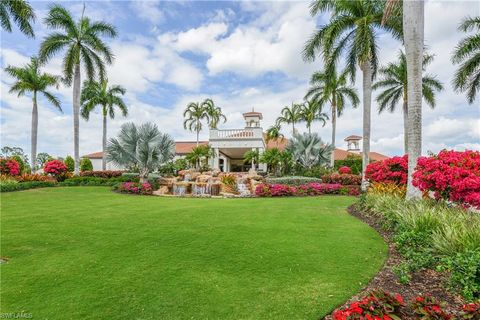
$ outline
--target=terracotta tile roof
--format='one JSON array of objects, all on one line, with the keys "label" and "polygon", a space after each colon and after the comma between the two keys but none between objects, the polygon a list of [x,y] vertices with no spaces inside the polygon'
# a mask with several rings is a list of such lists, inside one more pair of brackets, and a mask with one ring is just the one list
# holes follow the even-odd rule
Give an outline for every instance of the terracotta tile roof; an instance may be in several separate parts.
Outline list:
[{"label": "terracotta tile roof", "polygon": [[343,140],[346,141],[351,140],[355,140],[362,139],[362,137],[357,135],[351,135],[347,137]]},{"label": "terracotta tile roof", "polygon": [[281,149],[279,150],[284,150],[287,145],[289,140],[287,138],[279,139],[275,139],[267,141],[266,133],[264,133],[264,139],[267,144],[267,149],[276,148]]},{"label": "terracotta tile roof", "polygon": [[97,159],[102,159],[103,157],[103,152],[96,152],[92,153],[82,156],[82,158]]},{"label": "terracotta tile roof", "polygon": [[[182,155],[190,153],[195,146],[196,148],[196,141],[178,141],[176,142],[175,143],[175,153],[179,155]],[[199,145],[207,145],[208,143],[208,141],[199,141]]]},{"label": "terracotta tile roof", "polygon": [[246,116],[259,116],[261,120],[262,118],[263,120],[263,114],[259,112],[253,111],[249,112],[243,113],[244,118]]}]

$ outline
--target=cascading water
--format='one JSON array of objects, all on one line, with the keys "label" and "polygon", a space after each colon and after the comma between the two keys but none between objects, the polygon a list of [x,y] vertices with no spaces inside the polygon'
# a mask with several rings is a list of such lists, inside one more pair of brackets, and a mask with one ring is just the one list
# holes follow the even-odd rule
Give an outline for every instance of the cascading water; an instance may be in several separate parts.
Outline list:
[{"label": "cascading water", "polygon": [[174,183],[172,187],[172,194],[175,195],[179,196],[183,196],[185,195],[187,190],[187,186],[182,184],[178,184]]},{"label": "cascading water", "polygon": [[200,196],[211,195],[211,184],[209,183],[196,183],[192,185],[192,195],[196,195]]},{"label": "cascading water", "polygon": [[237,190],[241,197],[242,196],[250,196],[251,194],[251,193],[247,184],[246,185],[247,180],[243,178],[239,177],[237,177]]}]

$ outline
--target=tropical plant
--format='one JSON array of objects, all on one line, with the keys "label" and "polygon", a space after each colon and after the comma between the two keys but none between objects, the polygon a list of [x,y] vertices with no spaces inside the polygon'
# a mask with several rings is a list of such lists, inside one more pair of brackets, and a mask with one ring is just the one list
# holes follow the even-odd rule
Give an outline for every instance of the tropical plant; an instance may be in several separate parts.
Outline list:
[{"label": "tropical plant", "polygon": [[222,119],[225,124],[227,120],[226,116],[222,113],[222,109],[221,108],[216,106],[213,101],[212,99],[208,98],[202,102],[202,107],[206,109],[205,110],[207,117],[207,121],[209,125],[210,129],[217,129],[218,124]]},{"label": "tropical plant", "polygon": [[213,149],[208,145],[201,145],[194,147],[191,152],[186,155],[186,159],[191,165],[197,169],[201,169],[202,167],[206,169],[208,168],[208,160],[214,156],[213,151]]},{"label": "tropical plant", "polygon": [[[408,140],[408,120],[407,77],[407,68],[406,57],[403,51],[400,51],[397,62],[388,64],[387,66],[380,69],[379,72],[382,78],[371,87],[375,90],[382,89],[383,91],[378,95],[376,100],[379,106],[380,113],[386,110],[394,112],[401,98],[403,101],[403,109],[402,107],[404,126],[404,151],[407,152]],[[443,84],[433,76],[427,74],[422,77],[422,92],[423,98],[431,108],[435,108],[435,92],[443,90]],[[423,71],[433,60],[433,56],[425,53],[423,60]]]},{"label": "tropical plant", "polygon": [[67,171],[69,172],[73,172],[74,170],[74,160],[71,156],[67,155],[64,161],[64,162],[67,167]]},{"label": "tropical plant", "polygon": [[257,148],[253,150],[250,150],[245,153],[244,156],[244,163],[249,164],[251,164],[253,169],[256,170],[257,166],[257,165],[259,162],[260,154]]},{"label": "tropical plant", "polygon": [[0,3],[0,23],[3,29],[8,32],[12,32],[12,25],[10,19],[12,18],[19,28],[21,32],[30,37],[34,38],[34,32],[31,23],[34,23],[35,19],[35,14],[32,7],[27,1],[23,0],[2,0]]},{"label": "tropical plant", "polygon": [[302,118],[306,123],[306,125],[308,129],[308,133],[311,133],[311,127],[313,122],[319,120],[322,124],[323,128],[326,124],[326,120],[330,119],[329,118],[327,114],[320,111],[322,110],[321,105],[319,104],[315,101],[306,101],[305,103],[301,105],[301,110]]},{"label": "tropical plant", "polygon": [[118,138],[111,138],[107,146],[107,160],[119,166],[130,167],[137,168],[139,172],[140,182],[145,182],[150,172],[156,169],[162,164],[171,160],[174,156],[175,144],[173,140],[168,134],[164,134],[159,131],[157,125],[150,122],[137,126],[131,122],[122,125]]},{"label": "tropical plant", "polygon": [[270,148],[272,149],[267,149],[260,155],[259,162],[267,165],[267,171],[275,175],[278,173],[278,169],[281,163],[281,151],[277,148]]},{"label": "tropical plant", "polygon": [[117,35],[115,27],[105,22],[91,22],[88,17],[84,17],[83,13],[79,20],[75,22],[70,11],[59,5],[52,5],[44,21],[47,27],[58,31],[47,36],[43,41],[40,47],[40,61],[46,61],[62,51],[66,49],[66,53],[63,59],[63,79],[66,85],[71,85],[73,80],[73,110],[74,144],[75,174],[78,174],[80,162],[79,147],[79,117],[81,101],[81,70],[83,66],[86,71],[88,80],[94,80],[97,74],[101,81],[105,78],[106,72],[105,67],[105,63],[111,64],[114,56],[109,47],[102,41],[101,36],[114,37]]},{"label": "tropical plant", "polygon": [[463,32],[475,32],[475,33],[466,37],[460,41],[455,49],[452,60],[455,64],[460,64],[459,69],[456,71],[453,83],[455,90],[462,92],[466,92],[468,101],[471,105],[475,101],[477,93],[480,89],[480,16],[475,17],[468,17],[463,20],[458,29]]},{"label": "tropical plant", "polygon": [[53,159],[53,157],[47,153],[43,152],[37,154],[37,161],[36,159],[37,167],[39,168],[43,168],[44,164],[48,161]]},{"label": "tropical plant", "polygon": [[292,124],[292,132],[295,133],[295,124],[302,121],[303,120],[301,111],[302,109],[301,105],[299,104],[292,103],[291,107],[285,106],[281,111],[281,116],[277,118],[276,123],[278,126],[284,123],[288,124]]},{"label": "tropical plant", "polygon": [[40,70],[40,64],[38,58],[32,57],[29,63],[22,67],[18,67],[8,66],[5,70],[9,75],[13,77],[15,80],[9,91],[17,93],[19,97],[25,95],[27,92],[32,93],[33,97],[32,99],[33,103],[31,129],[31,165],[32,169],[35,169],[36,165],[37,143],[38,137],[38,110],[37,97],[41,92],[48,102],[61,111],[60,100],[47,89],[55,85],[58,89],[59,77],[46,73],[42,73]]},{"label": "tropical plant", "polygon": [[281,151],[279,156],[280,162],[280,173],[283,175],[291,174],[292,170],[293,172],[294,162],[293,156],[291,152],[287,150],[282,150],[284,151]]},{"label": "tropical plant", "polygon": [[274,140],[276,143],[278,148],[278,143],[279,141],[283,141],[284,137],[284,135],[280,132],[281,128],[282,127],[278,124],[276,124],[267,129],[266,134],[266,139],[267,143],[270,141]]},{"label": "tropical plant", "polygon": [[83,87],[81,98],[81,116],[88,121],[90,114],[96,106],[100,106],[103,120],[102,150],[103,154],[102,161],[102,170],[106,170],[106,158],[105,153],[107,142],[107,116],[114,120],[115,114],[115,106],[119,109],[124,117],[126,117],[128,113],[128,108],[120,95],[125,95],[126,90],[122,87],[118,85],[108,86],[108,82],[106,79],[100,82],[92,81],[85,81]]},{"label": "tropical plant", "polygon": [[[326,12],[331,10],[331,18],[328,24],[323,26],[313,34],[304,47],[303,54],[304,59],[311,61],[315,59],[317,52],[321,53],[327,62],[327,70],[332,69],[342,55],[346,57],[346,67],[353,82],[356,75],[356,67],[358,63],[363,74],[363,148],[363,173],[369,161],[371,118],[371,104],[372,82],[377,72],[378,60],[378,49],[377,38],[380,30],[390,33],[397,39],[402,39],[402,19],[400,14],[393,15],[382,25],[382,20],[385,2],[365,0],[352,1],[317,0],[311,4],[311,12],[312,16]],[[365,182],[362,189],[366,188]]]},{"label": "tropical plant", "polygon": [[185,119],[184,122],[184,128],[196,133],[196,145],[199,146],[199,134],[203,127],[202,120],[208,120],[208,116],[205,108],[203,105],[196,102],[191,102],[184,111],[183,115]]},{"label": "tropical plant", "polygon": [[[340,117],[343,113],[346,101],[348,99],[354,108],[358,107],[359,101],[357,91],[354,87],[347,84],[347,72],[337,75],[336,69],[333,67],[324,71],[315,72],[311,77],[310,82],[311,86],[308,90],[305,98],[315,102],[321,106],[327,103],[330,104],[332,127],[332,133],[331,144],[335,149],[336,139],[336,129],[337,117]],[[330,162],[330,166],[334,167],[334,158],[333,153]]]},{"label": "tropical plant", "polygon": [[93,170],[93,165],[90,159],[88,158],[82,158],[80,162],[80,175],[82,172],[91,171]]},{"label": "tropical plant", "polygon": [[306,133],[302,134],[295,133],[286,148],[292,155],[294,161],[303,167],[309,169],[316,165],[323,165],[328,163],[333,150],[332,146],[324,143],[317,133],[309,134]]}]

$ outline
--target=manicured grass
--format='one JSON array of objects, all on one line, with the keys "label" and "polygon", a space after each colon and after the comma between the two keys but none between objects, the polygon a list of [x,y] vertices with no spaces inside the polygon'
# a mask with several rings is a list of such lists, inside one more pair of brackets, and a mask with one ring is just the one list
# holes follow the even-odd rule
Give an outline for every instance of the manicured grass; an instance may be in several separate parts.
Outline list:
[{"label": "manicured grass", "polygon": [[1,255],[10,258],[9,262],[1,265],[1,312],[29,312],[37,319],[319,319],[359,290],[380,268],[386,256],[387,247],[380,237],[366,225],[347,214],[345,210],[355,198],[337,196],[309,198],[241,199],[186,199],[123,195],[113,193],[107,187],[72,187],[39,189],[1,194]]}]

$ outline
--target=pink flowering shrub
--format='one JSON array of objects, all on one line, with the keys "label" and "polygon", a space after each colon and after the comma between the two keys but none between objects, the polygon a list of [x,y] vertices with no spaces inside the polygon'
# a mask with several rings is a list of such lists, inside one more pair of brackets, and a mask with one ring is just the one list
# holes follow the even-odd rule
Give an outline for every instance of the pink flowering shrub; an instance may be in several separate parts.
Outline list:
[{"label": "pink flowering shrub", "polygon": [[433,192],[435,198],[455,202],[480,208],[480,151],[466,151],[462,152],[442,150],[438,155],[429,157],[420,157],[418,160],[416,170],[413,174],[413,185],[425,192]]},{"label": "pink flowering shrub", "polygon": [[45,163],[44,168],[44,172],[48,174],[50,174],[57,177],[62,175],[66,173],[68,170],[66,164],[59,160],[52,160]]},{"label": "pink flowering shrub", "polygon": [[408,159],[407,155],[400,157],[394,157],[386,159],[381,161],[377,161],[369,164],[366,169],[366,179],[372,182],[390,183],[394,183],[400,185],[406,185],[407,181],[408,169]]},{"label": "pink flowering shrub", "polygon": [[137,194],[150,195],[153,193],[153,189],[150,183],[146,182],[145,183],[133,182],[123,182],[125,183],[121,183],[117,188],[117,191],[124,193]]},{"label": "pink flowering shrub", "polygon": [[347,166],[343,166],[339,168],[338,171],[341,174],[351,174],[352,172],[351,168]]},{"label": "pink flowering shrub", "polygon": [[304,184],[296,187],[280,184],[260,184],[256,186],[255,194],[260,197],[268,197],[291,196],[311,196],[327,194],[339,194],[341,189],[342,189],[342,185],[338,184],[331,184],[317,183],[313,182],[313,183]]},{"label": "pink flowering shrub", "polygon": [[0,174],[2,174],[12,176],[16,176],[20,174],[20,166],[18,162],[16,160],[12,159],[0,158]]},{"label": "pink flowering shrub", "polygon": [[360,175],[350,174],[344,173],[346,174],[331,173],[333,174],[329,174],[322,176],[322,182],[327,183],[333,184],[350,185],[360,185],[361,183],[361,177]]}]

